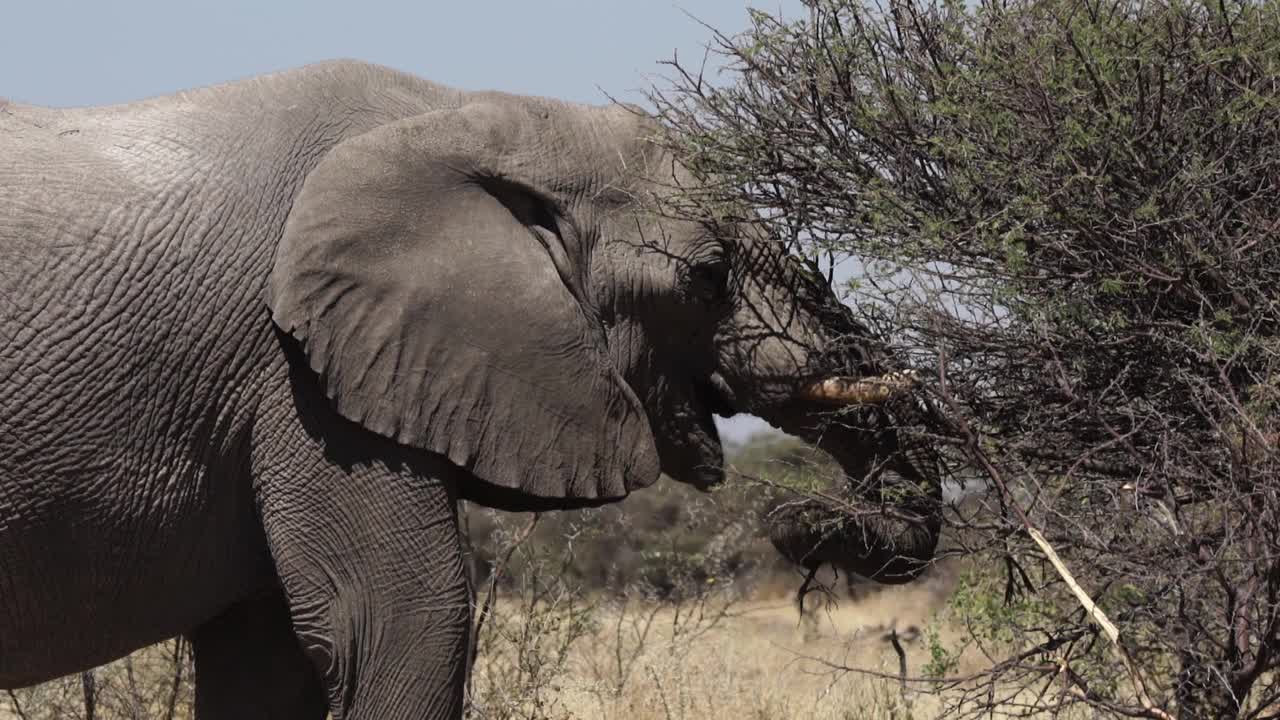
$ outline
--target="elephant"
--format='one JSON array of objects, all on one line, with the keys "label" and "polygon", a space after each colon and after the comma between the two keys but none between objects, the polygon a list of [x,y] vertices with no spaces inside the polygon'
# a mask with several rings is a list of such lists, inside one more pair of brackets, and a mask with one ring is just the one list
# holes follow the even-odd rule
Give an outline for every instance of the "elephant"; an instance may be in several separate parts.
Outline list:
[{"label": "elephant", "polygon": [[[853,477],[894,458],[880,434],[828,427],[833,406],[872,402],[894,359],[813,270],[746,217],[667,213],[655,202],[703,181],[653,139],[660,126],[638,108],[448,88],[383,66],[342,59],[112,107],[50,108],[0,101],[0,566],[0,688],[20,687],[89,668],[171,636],[186,635],[194,648],[197,718],[382,719],[461,716],[472,607],[458,530],[458,500],[514,511],[574,508],[613,502],[664,477],[709,491],[725,477],[714,416],[751,412],[825,450]],[[890,583],[909,580],[934,551],[938,532],[928,512],[869,517],[853,531],[866,535],[866,573]],[[884,482],[865,488],[864,499],[876,504],[894,489]],[[937,491],[937,483],[898,460],[899,470]]]}]

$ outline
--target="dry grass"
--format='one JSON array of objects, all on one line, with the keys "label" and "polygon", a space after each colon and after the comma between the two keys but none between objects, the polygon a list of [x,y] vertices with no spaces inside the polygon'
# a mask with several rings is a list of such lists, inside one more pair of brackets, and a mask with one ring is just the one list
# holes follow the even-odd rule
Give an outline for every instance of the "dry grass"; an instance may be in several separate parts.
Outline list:
[{"label": "dry grass", "polygon": [[[910,675],[920,675],[929,659],[928,634],[913,633],[912,628],[927,628],[948,644],[954,636],[931,618],[946,599],[936,583],[886,589],[856,603],[847,599],[817,612],[814,626],[800,625],[789,595],[794,587],[780,587],[748,601],[671,604],[585,600],[578,596],[522,605],[517,598],[499,600],[474,680],[478,704],[473,716],[481,719],[702,720],[711,718],[849,720],[868,718],[939,718],[941,703],[933,696],[904,693],[896,679],[900,660],[885,635],[892,626],[900,632]],[[98,720],[166,718],[165,646],[158,646],[132,656],[134,681],[129,680],[123,660],[98,671],[99,683],[124,697],[130,682],[155,689],[156,697],[144,705],[117,701],[98,708]],[[28,720],[59,720],[83,717],[77,677],[20,692]],[[890,676],[885,679],[838,672],[825,663],[875,670]],[[189,685],[182,693],[174,720],[190,719]],[[0,719],[17,718],[7,697],[0,692]],[[961,657],[960,673],[981,668],[981,660]]]},{"label": "dry grass", "polygon": [[[736,608],[695,642],[684,645],[673,636],[674,612],[668,609],[657,614],[655,637],[636,659],[637,669],[619,693],[598,678],[598,668],[609,666],[619,645],[608,636],[581,645],[563,685],[564,717],[648,720],[681,720],[697,718],[803,718],[843,720],[910,716],[910,703],[903,700],[897,681],[838,675],[812,658],[877,669],[890,674],[898,672],[898,656],[883,638],[887,615],[880,610],[846,605],[820,615],[821,637],[814,638],[797,623],[796,612],[787,600],[750,602]],[[923,652],[918,641],[906,644],[909,666],[920,667]],[[913,708],[917,717],[933,717],[924,704]],[[899,623],[920,621],[900,618]],[[604,617],[606,628],[612,618]]]},{"label": "dry grass", "polygon": [[[192,717],[193,689],[189,659],[189,645],[172,640],[140,650],[128,657],[95,670],[93,687],[95,720],[188,720]],[[14,691],[0,691],[0,720],[81,720],[86,717],[84,684],[81,675],[73,675],[30,688]]]},{"label": "dry grass", "polygon": [[[919,675],[930,657],[925,635],[921,633],[945,599],[935,584],[886,589],[860,602],[844,600],[817,613],[815,624],[801,625],[789,596],[781,592],[744,602],[664,605],[604,603],[594,608],[581,638],[571,644],[550,684],[552,693],[495,694],[493,689],[507,687],[521,664],[512,657],[535,655],[516,638],[505,635],[491,645],[477,667],[476,686],[481,708],[477,715],[486,719],[511,717],[640,720],[700,720],[714,718],[848,720],[867,718],[930,718],[939,716],[941,704],[933,697],[903,692],[897,679],[899,659],[886,635],[896,627],[905,650],[908,674]],[[527,608],[507,608],[511,627],[528,627]],[[832,665],[876,670],[890,677],[876,678],[833,670]],[[563,646],[563,623],[541,640],[548,646]],[[962,658],[961,672],[979,667],[978,661]],[[554,663],[557,651],[541,653],[545,662]]]}]

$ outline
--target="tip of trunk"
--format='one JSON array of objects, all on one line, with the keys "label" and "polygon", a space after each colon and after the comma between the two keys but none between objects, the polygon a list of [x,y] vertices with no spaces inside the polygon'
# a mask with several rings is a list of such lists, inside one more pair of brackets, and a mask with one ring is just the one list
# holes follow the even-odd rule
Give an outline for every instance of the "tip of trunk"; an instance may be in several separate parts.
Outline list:
[{"label": "tip of trunk", "polygon": [[825,564],[845,572],[858,574],[883,584],[903,584],[916,578],[932,563],[940,532],[940,516],[935,513],[918,513],[886,506],[860,507],[856,504],[841,505],[823,499],[806,498],[785,502],[768,515],[767,524],[771,543],[780,554],[791,562],[807,569],[813,569]]},{"label": "tip of trunk", "polygon": [[885,584],[901,584],[915,579],[931,564],[938,544],[942,520],[941,466],[932,452],[918,443],[906,428],[915,417],[913,403],[892,403],[881,407],[869,407],[836,416],[799,405],[783,417],[783,427],[815,445],[836,460],[845,475],[822,497],[810,497],[781,504],[766,521],[774,545],[784,557],[810,570],[825,563]]}]

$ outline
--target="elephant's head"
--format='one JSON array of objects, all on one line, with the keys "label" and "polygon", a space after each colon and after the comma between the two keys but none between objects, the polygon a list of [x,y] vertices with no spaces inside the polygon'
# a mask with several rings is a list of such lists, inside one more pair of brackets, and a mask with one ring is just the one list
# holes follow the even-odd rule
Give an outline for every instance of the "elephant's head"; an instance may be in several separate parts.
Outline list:
[{"label": "elephant's head", "polygon": [[[508,508],[571,507],[616,499],[665,475],[706,489],[722,480],[722,455],[712,414],[754,413],[832,453],[871,501],[890,499],[888,484],[874,480],[878,465],[888,463],[936,496],[937,477],[923,478],[896,451],[896,436],[874,409],[848,414],[858,422],[829,422],[833,407],[869,397],[852,378],[871,378],[889,369],[869,337],[823,280],[775,243],[739,226],[664,217],[639,200],[691,179],[668,155],[644,139],[653,127],[625,107],[592,108],[488,93],[467,104],[387,124],[336,145],[311,171],[293,205],[271,275],[268,298],[275,322],[298,341],[338,412],[371,430],[444,456],[475,478],[462,495]],[[931,556],[937,537],[936,510],[908,500],[900,512],[871,515],[848,532],[863,534],[870,551],[860,573],[888,581],[907,579]]]}]

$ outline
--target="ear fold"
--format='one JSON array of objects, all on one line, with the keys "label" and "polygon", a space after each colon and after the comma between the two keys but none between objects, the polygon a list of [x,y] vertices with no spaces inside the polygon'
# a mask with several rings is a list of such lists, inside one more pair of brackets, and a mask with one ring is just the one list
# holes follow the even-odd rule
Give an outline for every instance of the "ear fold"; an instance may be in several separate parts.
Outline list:
[{"label": "ear fold", "polygon": [[481,480],[542,498],[613,498],[654,482],[659,470],[654,442],[641,403],[609,363],[603,329],[591,309],[583,280],[588,250],[553,203],[519,172],[545,157],[521,138],[530,119],[518,110],[471,105],[386,125],[336,146],[307,177],[288,218],[269,281],[268,300],[276,324],[297,339],[339,413],[377,433],[443,455]]}]

